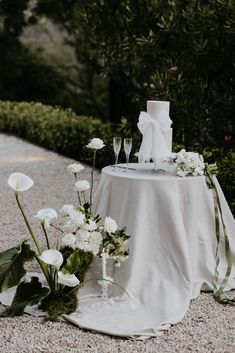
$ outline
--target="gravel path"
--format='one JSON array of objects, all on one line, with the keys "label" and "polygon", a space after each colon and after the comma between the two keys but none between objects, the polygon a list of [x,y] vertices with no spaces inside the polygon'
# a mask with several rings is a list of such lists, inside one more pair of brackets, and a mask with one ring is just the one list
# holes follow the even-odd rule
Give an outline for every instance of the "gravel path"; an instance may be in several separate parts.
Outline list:
[{"label": "gravel path", "polygon": [[[203,293],[200,297],[192,301],[189,309],[182,322],[174,326],[161,336],[144,342],[127,340],[94,333],[80,329],[64,321],[52,322],[46,322],[41,318],[37,318],[27,315],[21,317],[0,319],[0,353],[70,353],[74,352],[85,353],[133,353],[138,352],[155,353],[172,353],[176,352],[183,353],[194,352],[235,353],[235,308],[216,304],[210,294]],[[11,136],[0,134],[0,166],[1,170],[0,187],[1,192],[0,205],[0,232],[1,242],[0,251],[17,244],[28,236],[16,205],[13,192],[7,187],[7,178],[13,171],[20,171],[31,177],[35,183],[34,187],[23,195],[24,203],[29,214],[33,215],[41,208],[51,207],[58,209],[65,203],[72,203],[76,201],[76,196],[72,189],[73,181],[66,171],[66,166],[74,161]],[[84,173],[84,178],[89,178],[91,168],[87,167]],[[96,186],[100,175],[96,173]],[[235,294],[233,290],[229,295]],[[37,268],[30,267],[33,271]],[[0,304],[0,309],[4,308]]]}]

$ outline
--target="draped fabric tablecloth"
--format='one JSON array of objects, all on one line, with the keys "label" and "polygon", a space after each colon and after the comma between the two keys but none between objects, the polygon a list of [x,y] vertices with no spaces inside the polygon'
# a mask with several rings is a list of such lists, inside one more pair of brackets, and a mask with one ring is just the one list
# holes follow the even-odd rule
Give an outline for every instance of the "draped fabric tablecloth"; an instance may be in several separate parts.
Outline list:
[{"label": "draped fabric tablecloth", "polygon": [[[131,302],[125,294],[116,292],[117,297],[112,298],[108,304],[103,306],[95,303],[95,290],[90,287],[88,295],[81,298],[78,312],[65,318],[81,327],[90,329],[117,336],[151,337],[159,334],[159,329],[167,328],[163,324],[174,324],[182,320],[189,307],[190,300],[197,297],[201,290],[212,290],[212,280],[215,273],[215,259],[216,241],[214,208],[212,192],[207,186],[204,176],[181,178],[170,173],[158,174],[151,173],[152,164],[131,164],[130,167],[137,170],[131,170],[127,173],[125,169],[118,168],[116,172],[113,167],[103,168],[99,187],[93,205],[94,212],[102,217],[109,216],[115,219],[120,227],[127,226],[127,234],[131,235],[129,242],[130,255],[128,260],[119,268],[114,269],[114,281],[126,289],[134,298]],[[235,222],[219,184],[215,179],[229,238],[233,260],[233,266],[229,281],[225,290],[235,289]],[[221,260],[219,270],[221,278],[225,275],[227,265],[223,249],[220,253]],[[98,275],[90,273],[90,278]],[[95,288],[100,294],[100,287]],[[84,293],[88,287],[84,286]],[[93,267],[98,271],[97,265]]]},{"label": "draped fabric tablecloth", "polygon": [[[131,306],[127,297],[123,295],[116,299],[112,299],[110,304],[99,311],[93,310],[92,306],[84,309],[80,316],[76,316],[74,322],[81,326],[120,336],[155,336],[163,324],[174,324],[182,320],[190,304],[190,300],[197,297],[201,290],[212,290],[212,282],[215,272],[215,255],[216,243],[214,206],[212,192],[207,186],[204,176],[182,178],[169,173],[159,174],[151,173],[152,164],[131,164],[130,167],[137,170],[131,170],[127,173],[125,169],[119,168],[115,171],[113,167],[107,167],[103,169],[99,186],[93,205],[94,212],[102,217],[109,216],[115,219],[120,227],[127,226],[127,234],[132,235],[129,241],[130,257],[120,268],[116,268],[114,274],[114,281],[122,286],[135,297]],[[215,177],[215,181],[221,202],[224,220],[227,228],[233,260],[233,267],[228,284],[225,290],[229,290],[235,287],[235,222],[218,182]],[[221,260],[219,271],[222,279],[226,271],[227,265],[223,249],[220,254]]]}]

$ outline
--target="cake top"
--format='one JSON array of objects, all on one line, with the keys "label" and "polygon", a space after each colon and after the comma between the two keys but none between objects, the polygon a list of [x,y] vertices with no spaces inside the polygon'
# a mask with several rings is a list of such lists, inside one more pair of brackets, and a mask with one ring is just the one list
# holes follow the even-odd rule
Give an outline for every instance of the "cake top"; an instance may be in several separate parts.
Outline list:
[{"label": "cake top", "polygon": [[170,106],[170,102],[166,101],[158,101],[150,100],[148,101],[147,102],[147,112],[154,120],[154,118],[158,118],[161,113],[164,113],[169,116]]}]

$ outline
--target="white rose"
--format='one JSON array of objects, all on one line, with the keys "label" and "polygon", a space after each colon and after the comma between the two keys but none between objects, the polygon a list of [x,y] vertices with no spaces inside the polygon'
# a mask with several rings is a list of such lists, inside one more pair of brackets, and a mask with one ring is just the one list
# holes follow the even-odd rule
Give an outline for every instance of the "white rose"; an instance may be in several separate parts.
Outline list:
[{"label": "white rose", "polygon": [[78,242],[80,240],[85,241],[89,241],[89,237],[90,235],[89,231],[88,231],[84,229],[79,229],[78,234],[77,232],[78,238],[77,237]]},{"label": "white rose", "polygon": [[112,234],[110,233],[115,233],[118,227],[116,221],[114,220],[110,217],[106,217],[104,223],[104,228],[107,233]]},{"label": "white rose", "polygon": [[98,138],[93,138],[86,147],[90,148],[91,149],[97,150],[102,149],[105,145],[102,139]]},{"label": "white rose", "polygon": [[74,210],[75,207],[73,205],[67,204],[68,205],[64,205],[60,210],[60,214],[63,216],[68,216],[71,211]]},{"label": "white rose", "polygon": [[75,246],[76,239],[77,239],[74,234],[70,233],[66,234],[62,239],[62,244],[65,246],[67,246],[73,249],[77,248]]},{"label": "white rose", "polygon": [[79,285],[80,282],[77,277],[73,274],[65,274],[61,271],[59,271],[58,274],[58,283],[62,284],[69,287],[74,287],[78,285]]},{"label": "white rose", "polygon": [[64,232],[67,233],[72,233],[77,231],[78,227],[78,225],[74,222],[71,220],[67,222],[63,227]]},{"label": "white rose", "polygon": [[75,191],[80,192],[84,192],[90,189],[90,185],[88,181],[84,180],[80,180],[82,181],[77,181],[75,184]]},{"label": "white rose", "polygon": [[82,225],[83,224],[85,219],[85,215],[81,212],[78,210],[71,210],[73,211],[69,212],[69,216],[73,223],[77,225],[78,226]]},{"label": "white rose", "polygon": [[187,172],[182,170],[177,170],[177,175],[181,177],[185,177],[187,174]]},{"label": "white rose", "polygon": [[90,219],[89,219],[88,223],[86,223],[83,225],[83,229],[85,229],[89,231],[93,231],[97,229],[97,223],[94,221]]},{"label": "white rose", "polygon": [[67,168],[67,169],[70,173],[75,174],[80,173],[84,168],[84,166],[80,165],[82,164],[77,163],[73,164],[70,164]]}]

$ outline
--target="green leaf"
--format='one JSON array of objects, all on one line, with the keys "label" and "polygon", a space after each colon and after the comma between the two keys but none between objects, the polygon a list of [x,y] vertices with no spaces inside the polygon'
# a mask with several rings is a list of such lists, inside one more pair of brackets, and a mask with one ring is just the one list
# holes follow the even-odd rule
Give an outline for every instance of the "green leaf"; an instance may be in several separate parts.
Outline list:
[{"label": "green leaf", "polygon": [[18,316],[23,314],[26,306],[29,305],[31,306],[36,304],[42,299],[47,296],[50,290],[47,288],[42,286],[37,277],[32,277],[30,282],[21,282],[17,288],[16,293],[14,297],[12,302],[11,307],[8,308],[0,314],[0,317],[14,316]]},{"label": "green leaf", "polygon": [[20,281],[23,276],[25,275],[26,271],[24,267],[25,262],[30,261],[34,258],[35,252],[30,249],[30,245],[28,245],[25,240],[22,244],[17,247],[11,248],[5,251],[0,253],[0,293],[7,289],[17,285]]},{"label": "green leaf", "polygon": [[79,271],[80,265],[81,267],[80,251],[78,250],[76,251],[74,251],[68,258],[65,266],[63,266],[62,270],[64,273],[73,274]]}]

